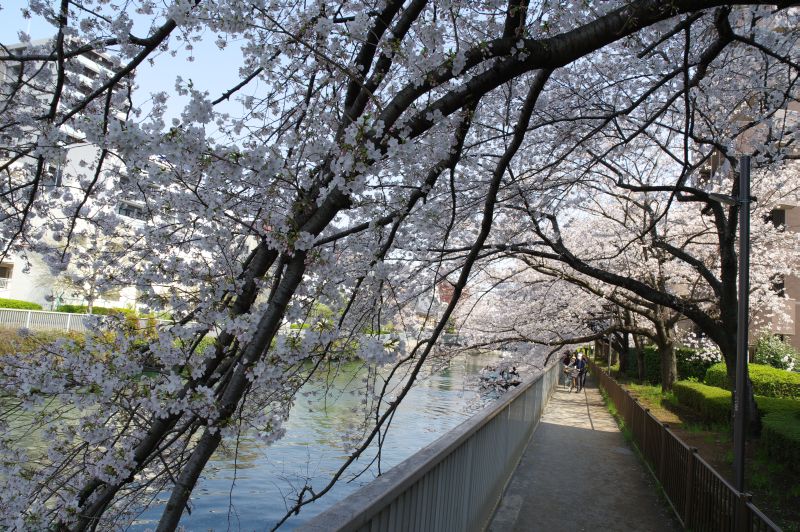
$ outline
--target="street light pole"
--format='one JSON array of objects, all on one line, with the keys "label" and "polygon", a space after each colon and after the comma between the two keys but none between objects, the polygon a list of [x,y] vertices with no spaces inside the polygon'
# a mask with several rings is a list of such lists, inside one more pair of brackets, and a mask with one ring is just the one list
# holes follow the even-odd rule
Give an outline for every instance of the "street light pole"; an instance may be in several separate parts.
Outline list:
[{"label": "street light pole", "polygon": [[738,491],[743,492],[745,487],[744,480],[747,415],[746,393],[748,365],[749,287],[750,221],[750,156],[742,156],[740,160],[739,191],[739,222],[740,228],[739,251],[739,274],[736,364],[734,407],[734,464],[735,486]]}]

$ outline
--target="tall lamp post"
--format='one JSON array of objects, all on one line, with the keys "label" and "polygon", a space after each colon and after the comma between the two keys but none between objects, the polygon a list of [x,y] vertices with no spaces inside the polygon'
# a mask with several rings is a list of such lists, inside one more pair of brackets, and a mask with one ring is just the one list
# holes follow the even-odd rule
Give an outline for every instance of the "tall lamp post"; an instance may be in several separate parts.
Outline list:
[{"label": "tall lamp post", "polygon": [[750,234],[750,156],[741,156],[740,161],[739,191],[738,198],[714,193],[708,195],[714,200],[727,205],[738,205],[740,233],[739,246],[739,267],[736,364],[734,403],[734,464],[735,488],[740,492],[744,491],[745,450],[747,418],[747,406],[745,402],[745,388],[747,384],[747,377],[749,310],[749,270]]}]

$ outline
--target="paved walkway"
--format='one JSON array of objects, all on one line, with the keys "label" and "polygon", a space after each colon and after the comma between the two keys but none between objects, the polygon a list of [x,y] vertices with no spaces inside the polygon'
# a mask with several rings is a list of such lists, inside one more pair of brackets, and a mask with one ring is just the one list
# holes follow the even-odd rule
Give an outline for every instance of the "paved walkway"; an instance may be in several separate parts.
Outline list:
[{"label": "paved walkway", "polygon": [[655,532],[681,530],[666,501],[660,500],[652,477],[626,443],[615,421],[608,412],[594,383],[590,381],[584,391],[570,394],[560,386],[547,405],[542,419],[515,472],[489,527],[492,532],[521,531],[640,531]]}]

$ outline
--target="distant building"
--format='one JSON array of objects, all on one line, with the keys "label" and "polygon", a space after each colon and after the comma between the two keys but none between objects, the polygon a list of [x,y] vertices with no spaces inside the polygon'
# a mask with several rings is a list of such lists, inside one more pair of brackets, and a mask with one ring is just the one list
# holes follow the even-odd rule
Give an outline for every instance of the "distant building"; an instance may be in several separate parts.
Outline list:
[{"label": "distant building", "polygon": [[[775,334],[780,336],[788,343],[800,351],[800,309],[800,279],[796,276],[788,276],[773,280],[773,290],[777,296],[782,297],[784,317],[777,316],[766,320],[757,315],[752,317],[751,334],[756,334],[765,328]],[[772,210],[768,218],[776,227],[788,232],[800,233],[800,205],[783,204]]]},{"label": "distant building", "polygon": [[[50,267],[36,248],[5,258],[0,262],[0,297],[36,302],[47,308],[66,303],[85,305],[91,300],[94,306],[137,307],[137,292],[133,286],[110,286],[107,281],[92,294],[92,272],[87,272],[83,291],[66,282],[62,271]],[[38,192],[50,200],[51,216],[69,219],[69,213],[59,211],[59,199],[67,189],[73,194],[79,194],[86,183],[92,179],[100,149],[86,139],[85,133],[80,130],[80,114],[60,128],[61,135],[49,152]],[[53,97],[57,63],[51,61],[16,61],[11,60],[0,61],[0,104],[13,99],[34,104],[49,102]],[[114,75],[115,59],[95,51],[88,51],[65,61],[65,81],[59,109],[67,109],[91,93],[105,80]],[[144,205],[133,198],[120,195],[112,205],[87,202],[81,214],[90,215],[96,212],[112,212],[130,225],[141,224],[145,216]],[[18,146],[36,138],[36,131],[17,128],[12,139],[7,132],[0,136],[0,162],[6,162],[21,155],[13,150]],[[104,166],[103,186],[112,186],[124,177],[124,168],[117,160],[108,160]],[[42,40],[5,46],[7,55],[22,55],[31,50],[46,50],[50,41]],[[112,100],[109,120],[124,120],[129,108],[128,98],[121,94]],[[22,167],[36,161],[33,157],[23,156],[10,165],[10,178],[24,179],[31,174],[20,176]],[[41,243],[57,248],[56,234],[47,234]],[[76,238],[75,245],[92,245],[97,248],[108,247],[111,243],[83,242]],[[132,83],[132,78],[122,81],[117,92],[126,92]],[[79,228],[87,229],[85,223],[79,220]],[[29,130],[31,139],[26,139]]]}]

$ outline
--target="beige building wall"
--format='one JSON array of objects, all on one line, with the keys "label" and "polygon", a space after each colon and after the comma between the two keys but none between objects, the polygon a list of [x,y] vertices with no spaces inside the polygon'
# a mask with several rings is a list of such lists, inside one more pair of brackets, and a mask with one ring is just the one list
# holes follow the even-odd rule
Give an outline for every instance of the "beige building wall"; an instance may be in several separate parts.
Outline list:
[{"label": "beige building wall", "polygon": [[[797,349],[800,350],[800,320],[797,319],[800,317],[800,278],[793,276],[788,276],[784,281],[785,291],[787,299],[787,304],[790,308],[788,309],[792,319],[791,331],[786,331],[786,340]],[[800,232],[800,207],[794,206],[785,208],[785,214],[786,231],[796,232]]]}]

